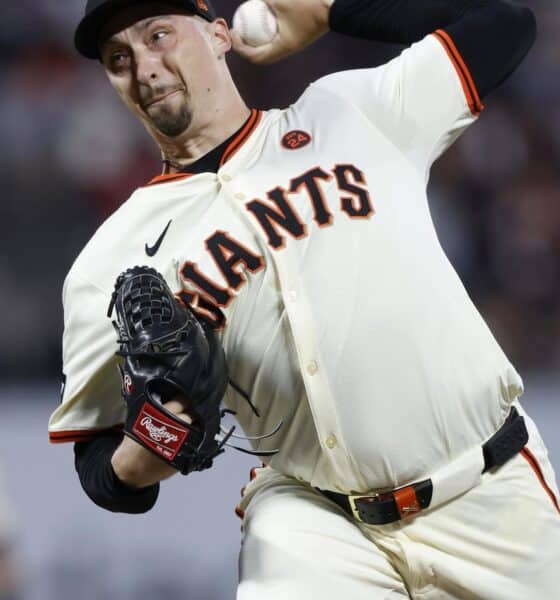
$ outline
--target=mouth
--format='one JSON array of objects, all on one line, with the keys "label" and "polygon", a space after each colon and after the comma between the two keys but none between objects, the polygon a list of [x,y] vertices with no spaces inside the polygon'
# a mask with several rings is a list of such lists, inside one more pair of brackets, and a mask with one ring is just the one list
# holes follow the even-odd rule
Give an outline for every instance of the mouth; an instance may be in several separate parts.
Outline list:
[{"label": "mouth", "polygon": [[176,94],[184,92],[182,89],[177,89],[166,93],[166,94],[157,97],[143,104],[144,111],[149,108],[162,102],[168,98]]}]

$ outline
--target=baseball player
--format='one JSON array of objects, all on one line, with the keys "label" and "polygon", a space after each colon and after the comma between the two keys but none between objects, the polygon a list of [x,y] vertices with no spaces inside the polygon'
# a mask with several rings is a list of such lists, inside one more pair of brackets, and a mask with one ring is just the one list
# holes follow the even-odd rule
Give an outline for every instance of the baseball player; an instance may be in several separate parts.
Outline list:
[{"label": "baseball player", "polygon": [[[502,0],[422,0],[334,0],[269,0],[280,27],[273,43],[250,49],[215,13],[208,0],[89,0],[75,39],[80,54],[100,61],[114,89],[162,150],[164,173],[147,182],[100,227],[72,266],[64,285],[64,400],[51,417],[49,429],[52,442],[75,442],[76,467],[85,492],[100,506],[118,512],[146,512],[156,502],[160,482],[177,471],[159,448],[172,433],[144,418],[146,444],[131,437],[125,402],[135,386],[118,372],[117,336],[107,312],[119,273],[143,264],[162,274],[170,289],[219,332],[231,377],[224,404],[235,412],[255,451],[268,456],[245,490],[239,509],[244,525],[238,598],[352,600],[391,598],[517,600],[558,598],[555,568],[560,564],[560,512],[555,478],[539,433],[519,402],[523,383],[478,313],[441,248],[429,212],[425,193],[431,165],[482,112],[484,98],[517,67],[533,43],[536,26],[531,11]],[[301,49],[329,30],[408,46],[396,59],[376,68],[332,74],[311,84],[291,108],[262,111],[247,107],[233,82],[225,58],[233,43],[237,51],[256,63],[272,62]],[[161,398],[162,407],[180,421],[189,422],[188,392]]]}]

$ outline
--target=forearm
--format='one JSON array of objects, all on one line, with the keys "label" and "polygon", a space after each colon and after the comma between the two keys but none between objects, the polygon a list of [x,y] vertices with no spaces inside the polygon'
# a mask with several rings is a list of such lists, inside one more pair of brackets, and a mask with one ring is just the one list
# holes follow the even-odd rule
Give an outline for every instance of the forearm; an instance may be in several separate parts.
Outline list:
[{"label": "forearm", "polygon": [[123,437],[116,434],[103,434],[88,442],[75,444],[75,465],[83,489],[93,502],[104,509],[114,512],[135,513],[142,513],[151,509],[157,500],[159,489],[157,484],[146,487],[127,485],[117,477],[112,464],[112,459],[117,449],[123,445]]},{"label": "forearm", "polygon": [[[136,513],[148,512],[157,500],[160,482],[179,472],[154,454],[123,434],[107,433],[98,436],[89,442],[75,444],[75,464],[83,489],[93,502],[99,506],[113,512]],[[188,403],[185,397],[178,396],[173,400],[165,403],[166,409],[189,423],[191,418],[184,411]]]},{"label": "forearm", "polygon": [[129,486],[135,488],[142,488],[156,484],[176,474],[177,470],[170,466],[165,462],[133,440],[125,436],[121,443],[117,448],[111,458],[111,464],[114,471],[120,481]]},{"label": "forearm", "polygon": [[356,37],[393,43],[412,44],[438,29],[445,29],[454,42],[474,79],[480,96],[484,96],[506,78],[519,64],[534,42],[536,29],[534,17],[531,10],[500,0],[335,0],[329,12],[329,26],[331,30]]}]

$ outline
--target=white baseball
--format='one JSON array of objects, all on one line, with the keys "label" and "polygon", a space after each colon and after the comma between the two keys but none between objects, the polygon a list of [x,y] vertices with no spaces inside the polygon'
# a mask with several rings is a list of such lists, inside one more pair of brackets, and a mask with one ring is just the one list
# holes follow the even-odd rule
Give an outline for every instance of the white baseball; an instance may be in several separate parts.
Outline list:
[{"label": "white baseball", "polygon": [[245,43],[254,47],[260,46],[268,43],[272,41],[278,32],[278,25],[277,20],[274,14],[267,4],[262,0],[248,0],[237,8],[233,18],[233,28],[238,32]]}]

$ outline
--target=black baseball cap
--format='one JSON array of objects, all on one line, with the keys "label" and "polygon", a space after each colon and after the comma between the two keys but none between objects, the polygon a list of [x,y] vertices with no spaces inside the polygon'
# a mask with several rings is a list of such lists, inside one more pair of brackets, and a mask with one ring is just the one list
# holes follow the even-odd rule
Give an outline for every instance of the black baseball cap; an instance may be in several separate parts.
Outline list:
[{"label": "black baseball cap", "polygon": [[[99,59],[99,35],[104,25],[121,10],[147,2],[153,2],[157,0],[88,0],[86,5],[84,18],[80,22],[76,31],[74,41],[78,52],[87,58],[94,59]],[[171,5],[202,17],[211,23],[217,18],[215,12],[208,0],[166,0],[161,4]]]}]

